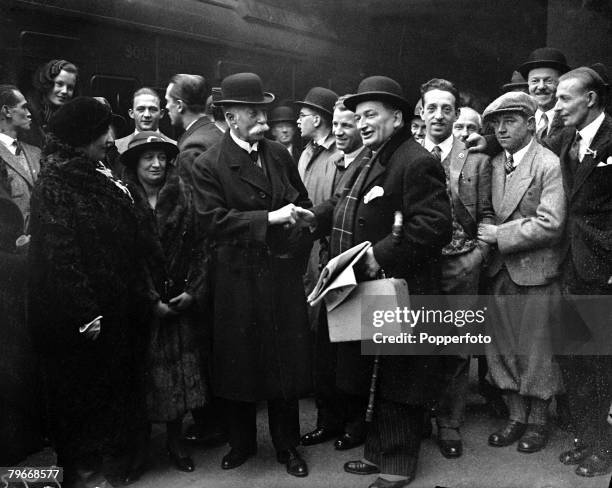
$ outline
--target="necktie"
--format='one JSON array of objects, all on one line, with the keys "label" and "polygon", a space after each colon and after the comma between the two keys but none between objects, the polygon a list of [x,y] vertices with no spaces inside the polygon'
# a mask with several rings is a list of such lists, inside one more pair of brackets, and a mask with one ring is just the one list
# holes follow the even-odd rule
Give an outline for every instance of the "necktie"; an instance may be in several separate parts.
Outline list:
[{"label": "necktie", "polygon": [[542,116],[539,121],[537,129],[537,138],[540,139],[545,136],[548,128],[548,117],[545,112],[544,114],[543,112]]},{"label": "necktie", "polygon": [[515,168],[512,154],[509,154],[506,159],[504,163],[505,171],[507,175],[508,175],[513,172]]},{"label": "necktie", "polygon": [[250,152],[249,155],[252,161],[256,164],[258,164],[258,151],[256,150],[254,150]]},{"label": "necktie", "polygon": [[439,146],[435,146],[431,151],[431,152],[438,161],[441,161],[442,159],[441,157],[442,153],[441,149]]},{"label": "necktie", "polygon": [[23,148],[21,144],[18,140],[14,140],[13,144],[15,147],[16,148],[15,153],[16,156],[19,156],[23,150]]},{"label": "necktie", "polygon": [[571,162],[576,166],[580,161],[579,155],[581,136],[579,132],[576,132],[574,139],[570,147],[568,154]]}]

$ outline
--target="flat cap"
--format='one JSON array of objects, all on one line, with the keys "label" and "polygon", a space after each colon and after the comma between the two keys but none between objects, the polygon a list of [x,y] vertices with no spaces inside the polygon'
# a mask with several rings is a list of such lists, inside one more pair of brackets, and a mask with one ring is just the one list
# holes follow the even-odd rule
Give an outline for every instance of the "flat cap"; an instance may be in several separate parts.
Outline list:
[{"label": "flat cap", "polygon": [[500,96],[487,106],[483,113],[483,120],[493,115],[506,112],[520,112],[530,117],[534,116],[538,106],[534,99],[525,93],[513,91],[514,92],[508,92]]}]

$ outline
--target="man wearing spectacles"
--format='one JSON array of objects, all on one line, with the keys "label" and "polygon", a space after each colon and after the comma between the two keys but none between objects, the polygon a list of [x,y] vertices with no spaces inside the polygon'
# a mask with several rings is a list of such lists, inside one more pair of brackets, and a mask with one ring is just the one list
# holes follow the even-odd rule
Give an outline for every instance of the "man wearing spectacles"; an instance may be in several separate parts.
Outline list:
[{"label": "man wearing spectacles", "polygon": [[[160,97],[154,89],[147,87],[143,87],[134,92],[132,108],[128,112],[130,118],[134,120],[135,128],[133,133],[125,137],[115,140],[115,145],[120,154],[126,151],[130,142],[136,134],[142,131],[155,131],[160,133],[159,126],[160,120],[163,114],[161,107]],[[165,135],[163,136],[170,142],[177,143]]]}]

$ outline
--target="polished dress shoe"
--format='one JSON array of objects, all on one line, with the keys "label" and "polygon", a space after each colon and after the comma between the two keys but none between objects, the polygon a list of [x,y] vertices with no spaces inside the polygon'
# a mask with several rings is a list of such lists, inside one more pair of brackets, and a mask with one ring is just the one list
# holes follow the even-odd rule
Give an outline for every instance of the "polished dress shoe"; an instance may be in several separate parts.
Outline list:
[{"label": "polished dress shoe", "polygon": [[446,438],[444,430],[452,430],[449,428],[444,428],[438,427],[439,434],[438,435],[438,443],[439,449],[441,453],[444,457],[449,459],[456,458],[460,457],[463,452],[463,446],[460,434],[458,429],[451,429],[456,432],[456,436],[460,439],[452,439]]},{"label": "polished dress shoe", "polygon": [[194,472],[195,468],[193,460],[188,456],[182,456],[173,450],[168,446],[167,447],[168,454],[170,459],[178,470],[185,472]]},{"label": "polished dress shoe", "polygon": [[287,473],[297,477],[306,477],[308,474],[308,468],[306,462],[302,459],[300,455],[295,448],[289,448],[289,449],[277,452],[277,459],[279,463],[287,465],[286,466]]},{"label": "polished dress shoe", "polygon": [[304,446],[309,446],[314,445],[328,441],[337,436],[338,432],[333,430],[322,427],[319,427],[314,430],[308,433],[301,437],[300,443]]},{"label": "polished dress shoe", "polygon": [[523,434],[526,428],[526,424],[515,420],[509,420],[503,428],[491,434],[488,439],[488,445],[495,447],[504,447],[512,444],[518,440]]},{"label": "polished dress shoe", "polygon": [[528,424],[517,445],[517,451],[524,453],[534,453],[540,451],[547,445],[548,439],[548,428],[546,425]]},{"label": "polished dress shoe", "polygon": [[572,449],[562,452],[559,457],[560,462],[566,465],[573,465],[581,463],[585,459],[591,454],[591,448],[583,443],[578,439],[574,439],[574,446]]},{"label": "polished dress shoe", "polygon": [[349,461],[344,464],[344,470],[349,473],[353,474],[362,475],[368,475],[381,473],[378,467],[374,465],[362,462],[360,459],[355,461]]},{"label": "polished dress shoe", "polygon": [[382,478],[378,478],[367,488],[403,488],[409,485],[413,481],[414,477],[411,477],[403,480],[393,481],[388,481]]},{"label": "polished dress shoe", "polygon": [[345,432],[339,437],[338,437],[334,443],[334,448],[337,450],[349,450],[362,444],[366,441],[363,436],[355,436]]},{"label": "polished dress shoe", "polygon": [[589,477],[599,476],[609,474],[612,470],[612,452],[607,450],[600,450],[591,454],[584,459],[576,469],[575,472],[578,476]]},{"label": "polished dress shoe", "polygon": [[222,458],[221,468],[226,470],[233,469],[243,464],[247,459],[255,454],[255,450],[249,451],[245,451],[233,448]]}]

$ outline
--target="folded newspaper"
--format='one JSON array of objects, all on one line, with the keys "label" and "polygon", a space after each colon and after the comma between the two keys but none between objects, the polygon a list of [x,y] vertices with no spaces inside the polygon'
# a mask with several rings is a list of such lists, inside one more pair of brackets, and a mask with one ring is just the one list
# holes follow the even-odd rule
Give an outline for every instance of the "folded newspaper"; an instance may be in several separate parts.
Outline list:
[{"label": "folded newspaper", "polygon": [[307,299],[311,306],[316,306],[324,297],[328,312],[335,308],[344,301],[347,296],[358,286],[354,270],[354,266],[363,256],[372,245],[370,241],[365,241],[351,248],[330,260],[327,265],[323,268],[316,286]]}]

